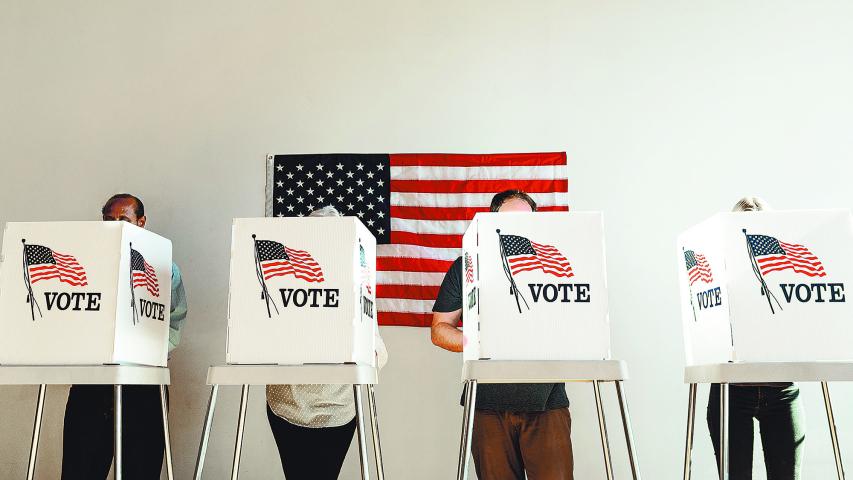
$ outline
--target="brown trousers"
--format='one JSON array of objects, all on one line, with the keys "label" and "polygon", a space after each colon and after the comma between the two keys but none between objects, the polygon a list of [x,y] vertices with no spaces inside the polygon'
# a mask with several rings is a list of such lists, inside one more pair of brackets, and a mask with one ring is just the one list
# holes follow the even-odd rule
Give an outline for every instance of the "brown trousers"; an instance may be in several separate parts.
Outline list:
[{"label": "brown trousers", "polygon": [[571,438],[571,417],[568,407],[540,412],[504,412],[476,409],[472,439],[472,452],[478,480],[525,480],[525,470],[529,480],[573,480],[573,460]]}]

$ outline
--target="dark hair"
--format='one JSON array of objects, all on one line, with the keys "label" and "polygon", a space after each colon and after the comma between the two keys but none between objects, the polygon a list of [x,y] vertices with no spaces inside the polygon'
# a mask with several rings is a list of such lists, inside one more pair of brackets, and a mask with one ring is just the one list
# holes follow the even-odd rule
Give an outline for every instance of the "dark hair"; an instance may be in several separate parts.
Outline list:
[{"label": "dark hair", "polygon": [[114,203],[119,200],[128,199],[132,199],[135,203],[135,208],[134,212],[137,218],[141,218],[145,215],[145,211],[143,202],[137,197],[131,194],[124,193],[120,193],[114,195],[108,199],[102,208],[102,215],[106,215]]},{"label": "dark hair", "polygon": [[497,212],[505,202],[511,199],[520,199],[526,201],[530,206],[532,211],[536,212],[537,208],[536,202],[526,193],[520,190],[512,189],[495,194],[491,201],[490,208],[490,212]]}]

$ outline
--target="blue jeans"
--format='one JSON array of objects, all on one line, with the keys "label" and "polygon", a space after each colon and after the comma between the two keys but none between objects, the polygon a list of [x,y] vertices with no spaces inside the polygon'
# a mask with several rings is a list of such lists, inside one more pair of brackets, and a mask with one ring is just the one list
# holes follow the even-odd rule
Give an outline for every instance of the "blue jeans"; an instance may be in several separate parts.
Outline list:
[{"label": "blue jeans", "polygon": [[[801,412],[798,387],[793,384],[785,386],[764,386],[730,385],[729,392],[729,474],[731,480],[752,480],[754,430],[753,418],[758,420],[768,480],[799,480],[801,476],[801,467],[805,434],[805,428]],[[719,464],[720,436],[720,384],[712,384],[707,413],[707,421],[716,457]]]}]

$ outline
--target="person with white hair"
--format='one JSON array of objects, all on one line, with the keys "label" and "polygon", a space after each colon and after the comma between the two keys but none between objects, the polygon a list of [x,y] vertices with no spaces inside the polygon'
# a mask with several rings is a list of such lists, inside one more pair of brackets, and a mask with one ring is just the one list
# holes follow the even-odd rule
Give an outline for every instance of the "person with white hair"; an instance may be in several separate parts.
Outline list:
[{"label": "person with white hair", "polygon": [[[348,385],[309,384],[305,385],[267,385],[266,392],[268,420],[278,449],[286,480],[336,480],[339,475],[356,428],[355,407],[352,387]],[[387,363],[387,351],[377,329],[375,339],[377,360],[380,368]],[[343,216],[332,206],[326,206],[309,213],[310,217],[332,217]]]},{"label": "person with white hair", "polygon": [[[799,388],[794,383],[751,383],[747,384],[729,384],[729,479],[734,480],[752,480],[753,465],[754,419],[758,421],[762,444],[767,479],[780,480],[797,480],[801,478],[801,468],[805,436],[805,427],[799,397]],[[711,384],[707,414],[707,421],[716,457],[719,461],[720,447],[720,384]],[[733,206],[733,212],[752,212],[772,209],[768,203],[759,197],[744,197]]]}]

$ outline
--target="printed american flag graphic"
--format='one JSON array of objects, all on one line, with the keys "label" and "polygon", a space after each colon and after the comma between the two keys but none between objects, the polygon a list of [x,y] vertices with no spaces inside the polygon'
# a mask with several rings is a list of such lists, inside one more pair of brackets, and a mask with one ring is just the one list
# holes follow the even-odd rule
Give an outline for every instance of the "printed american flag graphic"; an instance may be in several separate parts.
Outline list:
[{"label": "printed american flag graphic", "polygon": [[431,310],[444,276],[454,260],[461,255],[462,236],[475,213],[488,211],[494,193],[514,188],[526,191],[537,201],[540,211],[568,211],[566,153],[523,154],[462,155],[454,154],[370,154],[278,155],[272,158],[270,199],[272,216],[304,216],[323,205],[333,205],[346,216],[358,216],[377,238],[377,305],[380,325],[430,326]]},{"label": "printed american flag graphic", "polygon": [[465,253],[464,258],[464,265],[465,269],[466,283],[473,283],[474,279],[473,268],[473,263],[472,259],[468,253]]},{"label": "printed american flag graphic", "polygon": [[713,275],[709,264],[705,256],[692,250],[686,250],[684,253],[689,279],[689,284],[693,285],[697,280],[701,280],[705,283],[709,283],[713,282]]},{"label": "printed american flag graphic", "polygon": [[574,276],[570,262],[556,248],[550,245],[536,243],[524,237],[513,235],[500,234],[500,238],[506,258],[509,264],[510,270],[513,275],[526,271],[541,270],[545,273],[555,276],[569,278]]},{"label": "printed american flag graphic", "polygon": [[823,265],[818,258],[806,247],[802,245],[783,242],[772,236],[747,234],[747,239],[762,275],[781,270],[790,269],[797,273],[812,277],[822,277],[826,275]]},{"label": "printed american flag graphic", "polygon": [[30,284],[44,280],[57,279],[61,282],[74,286],[88,286],[85,269],[80,265],[75,257],[57,252],[45,246],[24,244],[25,256]]},{"label": "printed american flag graphic", "polygon": [[265,281],[280,276],[291,275],[309,282],[323,282],[324,278],[322,268],[308,252],[288,247],[278,242],[267,240],[257,240],[256,245],[260,267]]},{"label": "printed american flag graphic", "polygon": [[155,270],[144,258],[142,254],[131,247],[131,261],[132,283],[132,288],[144,287],[152,296],[159,297],[159,286]]}]

